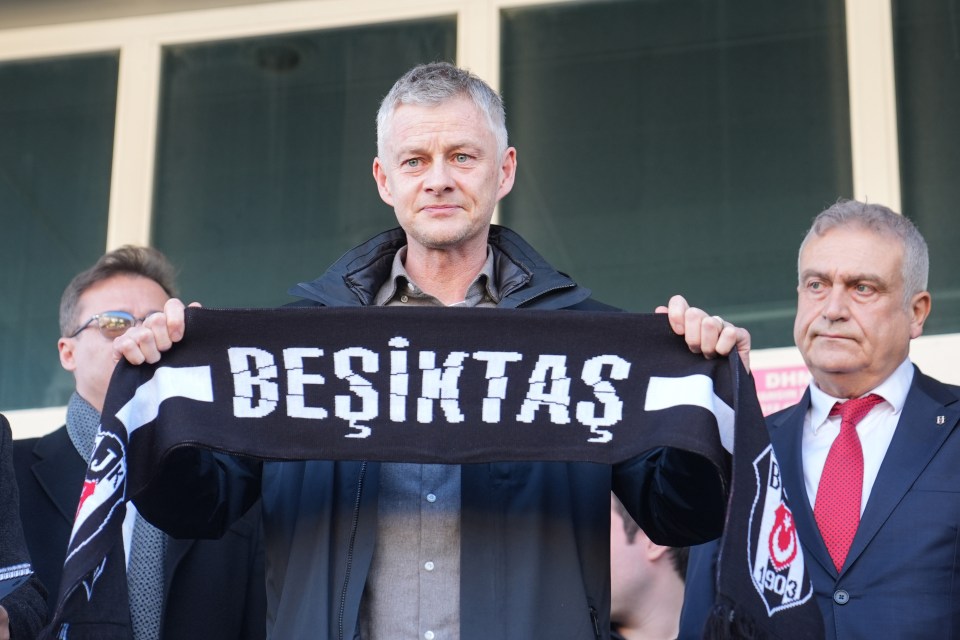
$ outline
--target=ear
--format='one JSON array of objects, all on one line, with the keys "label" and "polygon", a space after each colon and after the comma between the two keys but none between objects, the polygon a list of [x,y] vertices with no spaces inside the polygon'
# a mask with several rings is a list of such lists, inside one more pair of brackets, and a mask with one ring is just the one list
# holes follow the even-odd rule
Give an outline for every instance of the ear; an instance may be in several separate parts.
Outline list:
[{"label": "ear", "polygon": [[922,335],[924,322],[929,315],[932,305],[932,299],[929,292],[925,291],[914,295],[910,302],[909,311],[911,315],[910,334],[911,339],[916,338]]},{"label": "ear", "polygon": [[372,171],[376,182],[381,199],[390,206],[394,206],[394,201],[388,185],[388,177],[386,172],[379,157],[375,157],[373,163]]},{"label": "ear", "polygon": [[505,152],[501,162],[500,171],[500,181],[497,194],[498,201],[507,195],[512,189],[515,179],[517,164],[516,149],[510,146]]},{"label": "ear", "polygon": [[65,338],[61,337],[58,341],[58,348],[60,361],[63,368],[67,371],[72,372],[76,370],[75,345],[75,339],[71,338]]},{"label": "ear", "polygon": [[648,538],[644,539],[645,549],[645,554],[648,561],[652,563],[657,561],[667,553],[669,549],[669,547],[659,545],[655,543]]}]

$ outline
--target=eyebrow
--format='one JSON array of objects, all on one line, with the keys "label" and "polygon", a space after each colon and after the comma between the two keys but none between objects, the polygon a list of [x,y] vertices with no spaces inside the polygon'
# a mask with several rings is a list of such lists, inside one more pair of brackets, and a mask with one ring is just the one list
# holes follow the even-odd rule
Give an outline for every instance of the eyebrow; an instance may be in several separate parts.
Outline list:
[{"label": "eyebrow", "polygon": [[[842,283],[849,285],[864,282],[869,282],[877,284],[880,289],[887,289],[891,286],[885,279],[874,273],[855,273],[842,276]],[[821,271],[809,269],[804,271],[800,275],[800,280],[804,281],[811,278],[817,278],[834,282],[834,278]]]},{"label": "eyebrow", "polygon": [[[444,153],[448,153],[454,150],[461,149],[479,153],[482,149],[482,143],[476,140],[462,139],[453,142],[445,146]],[[427,151],[423,145],[406,145],[398,147],[396,151],[399,156],[410,155],[424,155]]]}]

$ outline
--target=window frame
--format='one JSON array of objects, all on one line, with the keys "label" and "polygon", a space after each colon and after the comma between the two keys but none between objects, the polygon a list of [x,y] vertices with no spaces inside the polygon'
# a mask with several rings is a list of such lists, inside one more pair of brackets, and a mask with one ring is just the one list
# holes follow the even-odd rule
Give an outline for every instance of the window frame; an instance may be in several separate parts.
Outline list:
[{"label": "window frame", "polygon": [[[0,30],[0,62],[119,50],[120,60],[111,190],[105,251],[127,243],[150,244],[154,170],[163,46],[454,15],[457,21],[457,60],[498,88],[500,80],[500,14],[503,9],[585,1],[581,0],[408,0],[400,4],[391,0],[302,0],[23,28]],[[847,0],[845,5],[854,197],[887,204],[895,210],[900,210],[900,181],[891,8],[889,0]],[[960,333],[921,339],[925,370],[945,378],[954,375],[950,364],[960,353]],[[62,421],[63,407],[8,412],[17,426],[19,436],[48,431]],[[787,366],[801,362],[796,348],[760,350],[753,354],[755,366]]]}]

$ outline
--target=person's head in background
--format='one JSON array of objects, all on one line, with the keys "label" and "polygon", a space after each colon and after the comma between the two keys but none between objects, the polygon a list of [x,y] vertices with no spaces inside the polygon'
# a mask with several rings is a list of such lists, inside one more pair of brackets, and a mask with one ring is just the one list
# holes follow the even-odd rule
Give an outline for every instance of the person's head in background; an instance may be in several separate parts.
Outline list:
[{"label": "person's head in background", "polygon": [[611,622],[615,630],[626,640],[661,638],[676,639],[679,628],[679,621],[683,600],[688,549],[662,546],[651,541],[635,522],[615,495],[611,494]]},{"label": "person's head in background", "polygon": [[127,245],[102,256],[93,266],[74,277],[64,291],[61,299],[59,319],[61,338],[57,341],[62,368],[74,374],[77,393],[98,411],[102,411],[107,389],[115,364],[112,347],[113,340],[154,312],[162,311],[165,302],[176,295],[175,270],[163,254],[152,248]]}]

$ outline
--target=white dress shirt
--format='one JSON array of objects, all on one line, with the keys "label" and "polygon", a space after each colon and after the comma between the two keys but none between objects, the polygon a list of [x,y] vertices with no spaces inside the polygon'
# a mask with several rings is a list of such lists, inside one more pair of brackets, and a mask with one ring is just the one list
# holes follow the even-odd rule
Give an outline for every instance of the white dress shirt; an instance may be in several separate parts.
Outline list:
[{"label": "white dress shirt", "polygon": [[[881,396],[885,401],[876,405],[856,427],[863,448],[864,472],[860,514],[864,511],[882,462],[897,427],[914,374],[913,365],[908,358],[881,384],[864,395],[874,393]],[[819,389],[812,381],[810,386],[811,404],[805,419],[802,437],[802,459],[805,485],[810,505],[814,506],[821,476],[829,450],[840,431],[841,419],[840,415],[828,416],[835,403],[845,400],[830,396]]]}]

